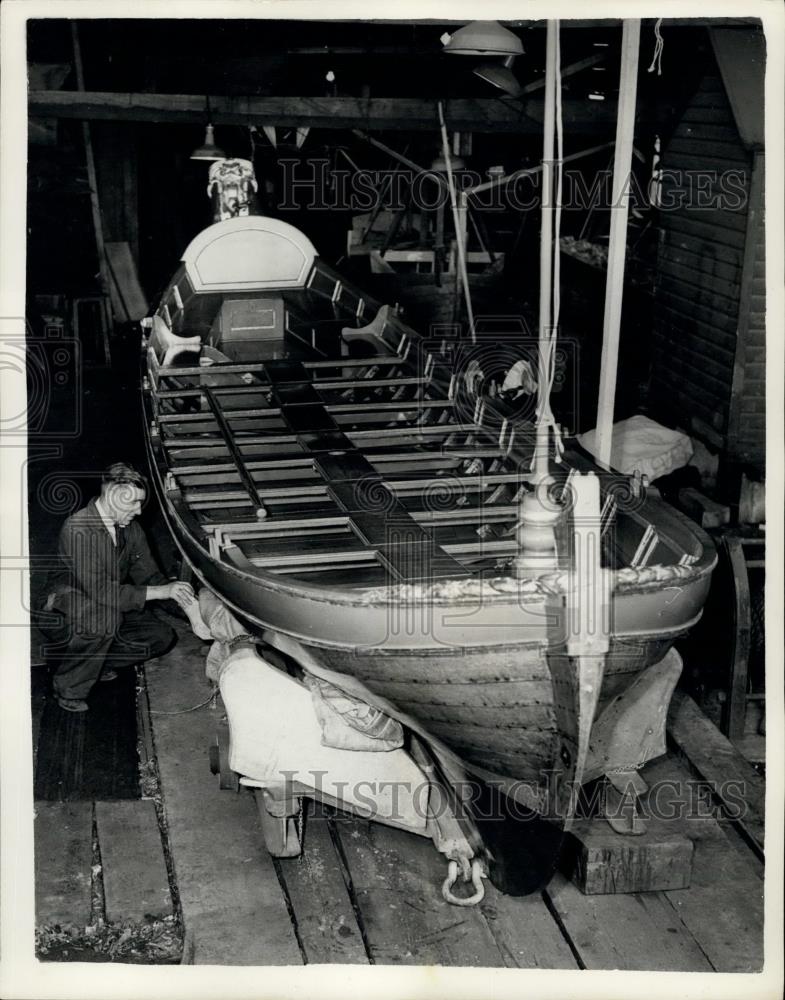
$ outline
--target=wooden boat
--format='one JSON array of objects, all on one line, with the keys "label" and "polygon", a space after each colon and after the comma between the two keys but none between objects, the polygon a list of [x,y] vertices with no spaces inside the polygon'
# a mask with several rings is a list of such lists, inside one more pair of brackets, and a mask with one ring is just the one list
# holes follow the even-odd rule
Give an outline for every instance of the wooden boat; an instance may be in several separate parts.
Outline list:
[{"label": "wooden boat", "polygon": [[[559,558],[549,572],[520,570],[520,500],[530,495],[534,431],[476,388],[476,347],[418,334],[392,309],[363,294],[320,259],[305,235],[281,221],[253,216],[213,224],[191,242],[155,313],[145,351],[144,399],[150,466],[169,529],[197,577],[254,629],[289,638],[332,678],[386,710],[472,772],[530,789],[520,800],[535,803],[543,774],[557,767],[577,782],[617,767],[626,753],[628,770],[664,749],[664,709],[679,671],[664,654],[700,617],[716,555],[702,530],[630,479],[600,469],[569,441],[555,477],[557,498],[570,470],[594,471],[600,484],[602,565],[610,596],[609,650],[595,657],[594,681],[587,681],[569,641],[569,583],[574,544],[569,507],[554,506]],[[610,755],[588,745],[591,728],[631,690],[632,730]],[[649,717],[639,716],[643,680]]]}]

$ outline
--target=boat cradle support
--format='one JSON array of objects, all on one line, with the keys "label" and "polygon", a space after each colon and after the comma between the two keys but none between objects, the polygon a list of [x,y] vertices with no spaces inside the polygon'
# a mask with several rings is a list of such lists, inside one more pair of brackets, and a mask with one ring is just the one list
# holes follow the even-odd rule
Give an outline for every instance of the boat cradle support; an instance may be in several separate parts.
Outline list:
[{"label": "boat cradle support", "polygon": [[[487,875],[482,841],[455,786],[426,742],[412,735],[410,750],[396,749],[381,753],[324,746],[308,689],[246,647],[229,656],[221,668],[219,684],[229,723],[218,732],[210,749],[211,767],[222,789],[250,788],[254,792],[264,844],[273,858],[299,857],[303,848],[305,798],[429,838],[448,861],[448,871],[441,891],[448,902],[464,906],[479,902],[484,894],[482,879]],[[453,889],[457,881],[470,883],[459,893]]]}]

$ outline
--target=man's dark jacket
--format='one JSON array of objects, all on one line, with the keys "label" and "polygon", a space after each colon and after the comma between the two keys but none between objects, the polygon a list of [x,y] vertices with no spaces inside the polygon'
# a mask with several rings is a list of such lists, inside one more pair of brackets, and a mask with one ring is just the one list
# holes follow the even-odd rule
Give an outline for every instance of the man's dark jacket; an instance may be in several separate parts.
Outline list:
[{"label": "man's dark jacket", "polygon": [[161,573],[152,555],[143,529],[134,520],[125,528],[116,527],[116,546],[93,500],[65,520],[60,533],[58,546],[59,566],[50,576],[47,590],[49,607],[59,607],[65,610],[63,598],[69,593],[77,593],[97,610],[107,612],[107,624],[115,625],[124,612],[141,610],[145,604],[147,587],[169,582]]}]

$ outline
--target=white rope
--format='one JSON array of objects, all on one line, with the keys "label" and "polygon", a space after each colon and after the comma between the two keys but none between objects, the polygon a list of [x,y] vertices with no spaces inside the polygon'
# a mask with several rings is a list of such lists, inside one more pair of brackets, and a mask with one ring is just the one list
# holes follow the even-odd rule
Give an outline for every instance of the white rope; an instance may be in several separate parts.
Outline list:
[{"label": "white rope", "polygon": [[661,66],[662,54],[664,46],[664,42],[662,37],[661,30],[662,18],[658,18],[655,23],[654,29],[655,37],[655,44],[653,58],[647,72],[652,73],[656,68],[658,77],[662,73]]},{"label": "white rope", "polygon": [[[448,186],[456,238],[460,279],[463,286],[466,309],[472,342],[476,340],[475,326],[466,261],[466,248],[463,241],[462,229],[459,223],[459,217],[450,151],[443,111],[442,101],[438,101],[438,111],[443,151],[447,171]],[[468,213],[468,203],[463,209]]]},{"label": "white rope", "polygon": [[544,422],[553,434],[555,450],[555,462],[560,464],[564,449],[561,433],[552,411],[550,399],[555,377],[556,344],[560,309],[560,232],[563,190],[563,132],[561,63],[559,21],[556,21],[556,49],[555,112],[556,144],[555,177],[556,175],[555,196],[554,227],[552,248],[553,258],[552,281],[552,308],[551,325],[548,336],[543,367],[547,375],[547,391],[541,396],[542,402],[537,412],[537,423]]},{"label": "white rope", "polygon": [[187,714],[202,708],[215,701],[218,693],[218,688],[215,688],[207,699],[200,703],[189,708],[178,710],[169,711],[165,710],[150,710],[150,715],[160,715],[173,716]]},{"label": "white rope", "polygon": [[652,165],[648,191],[650,207],[655,208],[661,208],[662,182],[662,169],[660,165],[661,159],[661,144],[660,135],[655,135],[654,150],[652,161]]}]

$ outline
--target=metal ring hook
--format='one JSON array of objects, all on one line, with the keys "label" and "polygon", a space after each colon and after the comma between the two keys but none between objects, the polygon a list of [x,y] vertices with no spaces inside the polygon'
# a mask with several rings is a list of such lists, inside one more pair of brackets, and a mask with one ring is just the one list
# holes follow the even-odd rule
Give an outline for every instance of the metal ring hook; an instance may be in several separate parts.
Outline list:
[{"label": "metal ring hook", "polygon": [[[458,878],[459,870],[458,863],[452,859],[448,865],[448,875],[442,886],[442,896],[450,904],[464,907],[476,905],[484,898],[485,891],[482,879],[486,877],[479,859],[475,858],[471,863],[470,878],[475,891],[471,896],[463,898],[455,896],[451,890]],[[463,880],[468,881],[470,873],[464,873]]]}]

